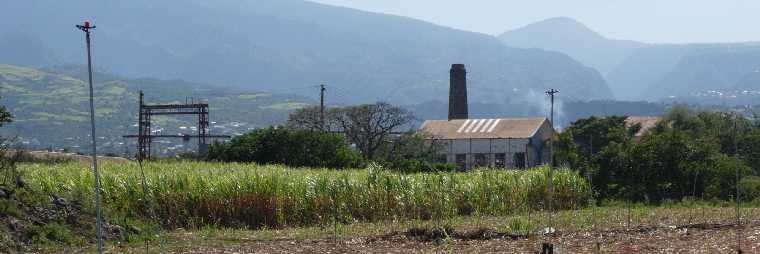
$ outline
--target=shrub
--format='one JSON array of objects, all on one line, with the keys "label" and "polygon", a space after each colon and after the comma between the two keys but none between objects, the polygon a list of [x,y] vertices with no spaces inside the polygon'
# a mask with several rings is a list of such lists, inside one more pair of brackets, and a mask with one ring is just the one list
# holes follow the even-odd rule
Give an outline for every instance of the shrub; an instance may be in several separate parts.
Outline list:
[{"label": "shrub", "polygon": [[756,176],[746,176],[740,180],[740,188],[744,193],[744,199],[749,201],[756,200],[760,197],[760,177]]},{"label": "shrub", "polygon": [[281,164],[296,167],[316,167],[339,168],[359,167],[362,162],[359,155],[348,147],[344,139],[338,135],[319,131],[286,129],[269,127],[264,129],[258,129],[233,139],[227,143],[214,143],[209,147],[208,159],[215,161],[240,162],[254,162],[262,164]]}]

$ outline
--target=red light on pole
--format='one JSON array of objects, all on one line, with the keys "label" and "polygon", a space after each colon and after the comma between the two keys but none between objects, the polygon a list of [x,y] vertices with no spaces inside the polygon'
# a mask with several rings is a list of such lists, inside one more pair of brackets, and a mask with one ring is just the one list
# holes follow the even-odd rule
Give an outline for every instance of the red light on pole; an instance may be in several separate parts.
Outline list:
[{"label": "red light on pole", "polygon": [[84,27],[89,28],[90,26],[90,21],[89,20],[85,20],[84,23]]}]

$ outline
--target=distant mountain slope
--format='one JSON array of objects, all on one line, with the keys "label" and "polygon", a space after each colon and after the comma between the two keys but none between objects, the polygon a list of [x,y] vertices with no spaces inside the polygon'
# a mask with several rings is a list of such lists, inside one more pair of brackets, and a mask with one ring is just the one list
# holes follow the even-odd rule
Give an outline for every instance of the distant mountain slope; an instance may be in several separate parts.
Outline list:
[{"label": "distant mountain slope", "polygon": [[[117,144],[126,141],[121,139],[122,134],[136,134],[136,128],[131,126],[137,122],[138,90],[145,90],[147,103],[156,103],[185,102],[186,98],[193,97],[197,100],[206,99],[210,105],[210,117],[218,126],[211,129],[212,133],[221,134],[231,134],[244,131],[249,127],[260,127],[283,122],[291,110],[313,102],[307,98],[256,92],[243,92],[238,89],[192,83],[179,80],[129,79],[106,73],[96,72],[95,78],[95,87],[98,133],[102,138],[101,144],[105,151],[116,152],[123,152],[123,148]],[[5,137],[18,135],[31,146],[36,148],[59,147],[86,147],[88,143],[89,121],[88,93],[85,69],[78,66],[43,70],[17,66],[0,64],[0,102],[8,108],[15,117],[14,122],[1,129]],[[194,131],[177,129],[181,126],[195,126],[194,118],[184,117],[171,118],[158,116],[155,120],[154,130],[162,129],[167,134],[186,133],[190,134]],[[231,122],[236,122],[237,127],[231,127]]]},{"label": "distant mountain slope", "polygon": [[615,94],[621,99],[633,100],[638,99],[653,100],[643,95],[652,86],[664,78],[669,73],[671,73],[680,60],[694,50],[692,47],[681,45],[658,45],[654,46],[648,46],[637,50],[622,62],[612,71],[607,76],[607,80],[615,90]]},{"label": "distant mountain slope", "polygon": [[539,22],[503,34],[499,37],[509,45],[558,51],[566,54],[586,65],[594,67],[603,73],[616,98],[627,100],[657,100],[674,96],[680,96],[699,93],[709,90],[729,89],[757,66],[760,43],[679,44],[648,44],[632,41],[608,39],[574,20],[567,18],[553,18]]},{"label": "distant mountain slope", "polygon": [[499,38],[510,46],[525,48],[537,48],[561,52],[566,54],[586,65],[595,68],[605,75],[611,71],[621,62],[637,49],[645,46],[646,44],[634,41],[608,39],[571,18],[559,17],[545,20],[530,24],[524,27],[500,34]]},{"label": "distant mountain slope", "polygon": [[408,18],[373,13],[297,0],[236,0],[202,1],[197,0],[71,1],[41,0],[37,1],[14,1],[4,4],[0,22],[9,25],[0,27],[0,33],[18,26],[24,26],[27,33],[40,39],[67,63],[83,63],[83,35],[72,27],[89,15],[98,27],[93,35],[95,64],[110,71],[133,77],[147,76],[168,79],[178,78],[206,83],[227,84],[247,89],[264,90],[290,88],[325,83],[343,92],[336,100],[349,103],[382,100],[400,103],[410,103],[446,97],[448,88],[448,69],[452,63],[467,63],[472,89],[471,100],[499,100],[520,95],[525,91],[541,92],[550,87],[561,89],[565,97],[579,99],[611,98],[611,93],[600,74],[559,53],[505,47],[496,37],[447,28]]},{"label": "distant mountain slope", "polygon": [[733,88],[736,90],[757,91],[760,91],[760,69],[757,69],[744,76]]},{"label": "distant mountain slope", "polygon": [[672,96],[682,96],[710,90],[733,90],[738,83],[750,73],[760,69],[760,47],[756,47],[736,45],[721,45],[719,46],[707,46],[700,48],[681,58],[671,71],[648,89],[645,95],[650,98],[660,98]]}]

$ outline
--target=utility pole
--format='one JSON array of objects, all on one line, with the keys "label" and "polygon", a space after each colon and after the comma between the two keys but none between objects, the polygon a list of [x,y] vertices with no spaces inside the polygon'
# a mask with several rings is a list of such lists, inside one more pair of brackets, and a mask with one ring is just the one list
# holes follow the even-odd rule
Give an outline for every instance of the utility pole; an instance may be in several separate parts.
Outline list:
[{"label": "utility pole", "polygon": [[98,253],[103,253],[102,228],[101,222],[100,195],[100,181],[97,163],[97,151],[95,119],[94,100],[93,92],[92,73],[91,48],[90,30],[97,28],[91,25],[90,21],[85,21],[83,25],[76,25],[77,28],[85,32],[86,38],[87,55],[88,67],[89,89],[90,115],[91,124],[92,166],[95,181],[96,223],[97,245]]},{"label": "utility pole", "polygon": [[325,93],[326,89],[324,84],[321,84],[320,87],[320,126],[323,131],[325,131],[325,104],[324,106]]},{"label": "utility pole", "polygon": [[[554,247],[552,243],[551,235],[553,234],[555,230],[553,227],[553,171],[554,162],[553,145],[553,139],[554,137],[553,134],[549,141],[549,152],[550,158],[549,171],[547,180],[548,196],[549,222],[548,230],[545,232],[547,235],[547,239],[543,244],[542,253],[547,254],[553,254]],[[555,89],[551,89],[545,93],[550,96],[550,122],[553,130],[555,125],[554,122],[554,108],[555,94],[559,93],[559,91]]]}]

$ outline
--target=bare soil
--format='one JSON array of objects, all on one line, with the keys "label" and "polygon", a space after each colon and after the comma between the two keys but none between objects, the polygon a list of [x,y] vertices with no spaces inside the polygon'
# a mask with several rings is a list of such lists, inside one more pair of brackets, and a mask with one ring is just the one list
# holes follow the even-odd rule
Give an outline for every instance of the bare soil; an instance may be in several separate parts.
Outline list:
[{"label": "bare soil", "polygon": [[[488,253],[540,253],[542,245],[547,240],[554,244],[555,253],[736,253],[737,232],[741,232],[741,248],[744,253],[760,253],[760,209],[752,207],[742,209],[742,227],[737,227],[734,207],[643,207],[631,209],[616,207],[558,212],[552,221],[558,230],[551,235],[542,235],[540,224],[548,220],[545,214],[518,215],[505,217],[461,217],[448,221],[394,221],[341,225],[335,228],[331,225],[312,227],[255,230],[212,228],[190,230],[178,229],[161,234],[163,245],[154,239],[149,245],[151,253],[249,253]],[[145,253],[145,245],[141,242],[108,242],[107,253]],[[85,253],[95,251],[91,246],[58,247],[36,250],[42,253]],[[529,231],[522,230],[527,224]]]},{"label": "bare soil", "polygon": [[[442,229],[427,230],[411,229],[404,232],[395,232],[383,235],[334,239],[289,239],[255,240],[244,237],[210,237],[190,232],[176,232],[171,234],[166,251],[170,253],[406,253],[540,253],[543,235],[523,236],[490,230],[458,231],[444,232],[451,229]],[[637,228],[607,230],[596,233],[587,231],[569,232],[556,232],[552,240],[555,246],[555,253],[631,253],[735,253],[736,236],[737,228],[733,225],[697,225],[690,226],[636,227]],[[760,249],[760,223],[742,228],[742,248],[745,253],[757,253]],[[144,252],[140,247],[131,248],[126,252]],[[120,249],[113,252],[126,251]]]}]

